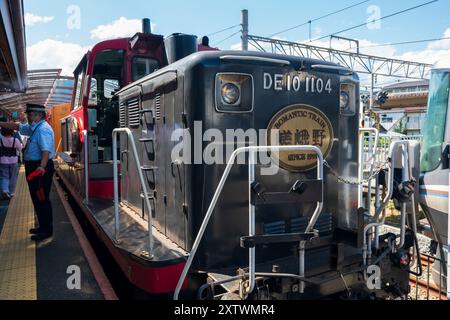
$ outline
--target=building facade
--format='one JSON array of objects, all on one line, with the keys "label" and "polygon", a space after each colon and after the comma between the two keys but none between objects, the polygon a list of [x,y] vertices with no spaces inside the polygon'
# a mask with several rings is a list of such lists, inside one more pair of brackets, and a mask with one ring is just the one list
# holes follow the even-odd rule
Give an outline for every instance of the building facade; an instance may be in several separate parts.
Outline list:
[{"label": "building facade", "polygon": [[429,80],[424,80],[420,81],[414,81],[400,82],[381,88],[389,94],[389,98],[387,102],[380,106],[375,102],[375,111],[378,115],[380,120],[380,124],[388,133],[393,132],[413,136],[421,135],[421,130],[425,120],[427,109],[429,86]]}]

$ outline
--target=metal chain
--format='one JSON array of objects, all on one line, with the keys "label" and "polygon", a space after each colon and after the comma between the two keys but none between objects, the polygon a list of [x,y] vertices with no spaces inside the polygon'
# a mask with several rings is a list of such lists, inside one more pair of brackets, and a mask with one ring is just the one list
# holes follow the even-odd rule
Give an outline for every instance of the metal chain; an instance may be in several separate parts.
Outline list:
[{"label": "metal chain", "polygon": [[369,177],[361,181],[358,180],[360,179],[355,179],[341,176],[333,169],[329,163],[325,160],[323,165],[329,169],[331,174],[336,177],[339,182],[350,185],[359,186],[363,185],[374,179],[374,178],[380,174],[380,172],[386,169],[388,164],[389,164],[389,161],[386,161],[378,170],[374,171],[372,175]]}]

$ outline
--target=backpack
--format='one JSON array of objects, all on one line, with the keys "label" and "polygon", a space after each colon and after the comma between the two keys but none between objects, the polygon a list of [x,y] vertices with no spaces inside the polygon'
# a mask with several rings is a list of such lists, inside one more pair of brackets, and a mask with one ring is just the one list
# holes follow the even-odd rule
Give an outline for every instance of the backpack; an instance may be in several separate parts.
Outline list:
[{"label": "backpack", "polygon": [[17,139],[13,137],[13,145],[12,147],[8,147],[4,146],[3,142],[3,138],[0,139],[0,157],[17,157],[17,151],[15,147]]}]

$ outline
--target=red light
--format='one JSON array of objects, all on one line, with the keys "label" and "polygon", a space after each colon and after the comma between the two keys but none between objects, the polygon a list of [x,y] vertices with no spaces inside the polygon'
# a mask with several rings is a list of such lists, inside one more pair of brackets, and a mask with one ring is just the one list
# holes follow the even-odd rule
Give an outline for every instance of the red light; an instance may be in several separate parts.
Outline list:
[{"label": "red light", "polygon": [[403,254],[400,259],[400,266],[408,266],[410,264],[410,260],[408,255],[407,254]]}]

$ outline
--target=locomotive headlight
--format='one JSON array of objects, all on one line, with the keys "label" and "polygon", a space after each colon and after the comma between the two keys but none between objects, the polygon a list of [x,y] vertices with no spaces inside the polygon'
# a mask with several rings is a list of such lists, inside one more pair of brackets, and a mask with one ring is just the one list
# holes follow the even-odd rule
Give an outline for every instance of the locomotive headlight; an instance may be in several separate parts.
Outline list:
[{"label": "locomotive headlight", "polygon": [[239,87],[235,84],[231,83],[227,83],[222,86],[221,91],[221,95],[224,102],[230,105],[234,105],[238,103],[240,99],[240,95],[241,95]]},{"label": "locomotive headlight", "polygon": [[354,84],[344,83],[342,85],[341,83],[340,94],[340,111],[341,115],[350,116],[352,116],[356,114],[356,87]]},{"label": "locomotive headlight", "polygon": [[343,111],[345,109],[349,106],[350,98],[349,93],[345,91],[341,91],[340,96],[340,107]]},{"label": "locomotive headlight", "polygon": [[248,113],[253,111],[254,103],[254,85],[253,76],[250,74],[228,72],[224,73],[216,73],[215,90],[215,108],[218,113]]}]

